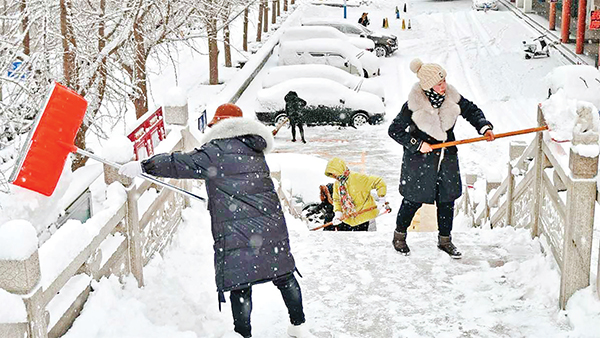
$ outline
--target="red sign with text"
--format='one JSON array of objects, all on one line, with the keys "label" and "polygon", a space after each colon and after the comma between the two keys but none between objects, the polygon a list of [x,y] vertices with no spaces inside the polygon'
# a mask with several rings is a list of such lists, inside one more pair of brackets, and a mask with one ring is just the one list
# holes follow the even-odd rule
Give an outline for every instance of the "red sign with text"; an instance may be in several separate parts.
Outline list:
[{"label": "red sign with text", "polygon": [[595,11],[591,11],[590,20],[590,30],[595,30],[600,29],[600,10],[593,10]]}]

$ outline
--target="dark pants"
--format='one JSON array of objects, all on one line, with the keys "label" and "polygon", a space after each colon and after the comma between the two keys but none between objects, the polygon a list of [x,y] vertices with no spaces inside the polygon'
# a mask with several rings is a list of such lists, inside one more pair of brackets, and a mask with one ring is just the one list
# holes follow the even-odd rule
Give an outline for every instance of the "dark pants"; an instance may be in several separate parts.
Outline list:
[{"label": "dark pants", "polygon": [[[450,202],[439,202],[439,189],[436,195],[438,229],[440,236],[450,236],[452,230],[452,226],[454,213],[454,201]],[[410,201],[404,198],[403,200],[398,213],[396,223],[396,231],[403,233],[406,233],[408,228],[410,225],[415,214],[423,203]]]},{"label": "dark pants", "polygon": [[[299,325],[305,322],[302,303],[302,299],[300,287],[293,273],[290,273],[279,277],[273,281],[281,293],[289,314],[291,324],[295,325]],[[232,312],[234,320],[234,331],[246,338],[251,336],[251,328],[250,319],[252,308],[252,301],[251,297],[252,293],[251,286],[243,289],[235,290],[230,291],[230,299],[232,308]]]},{"label": "dark pants", "polygon": [[300,133],[301,139],[304,143],[305,141],[303,126],[303,123],[301,122],[291,122],[290,120],[292,136],[292,140],[295,141],[296,139],[296,129],[295,131],[296,126],[297,126]]},{"label": "dark pants", "polygon": [[[406,233],[408,228],[409,227],[416,212],[421,207],[423,203],[409,201],[404,198],[397,216],[396,225],[396,232]],[[452,229],[454,210],[454,202],[446,202],[444,203],[437,203],[437,217],[439,236],[450,236]]]},{"label": "dark pants", "polygon": [[323,229],[325,231],[368,231],[369,225],[369,221],[362,223],[355,226],[351,226],[343,222],[337,225],[332,225],[328,226]]}]

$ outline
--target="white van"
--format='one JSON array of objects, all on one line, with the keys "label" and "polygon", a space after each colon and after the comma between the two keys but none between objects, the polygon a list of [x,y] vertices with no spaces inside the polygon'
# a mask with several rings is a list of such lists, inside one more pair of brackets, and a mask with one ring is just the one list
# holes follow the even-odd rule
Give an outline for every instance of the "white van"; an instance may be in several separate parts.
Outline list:
[{"label": "white van", "polygon": [[352,74],[356,74],[360,76],[369,77],[377,76],[380,74],[379,61],[377,57],[368,51],[362,50],[347,42],[334,39],[313,39],[294,41],[287,41],[279,44],[279,65],[310,64],[327,64],[344,70]]},{"label": "white van", "polygon": [[285,29],[280,38],[280,42],[304,40],[315,38],[329,38],[342,40],[348,42],[361,49],[373,51],[376,46],[372,40],[362,37],[354,37],[345,34],[333,27],[319,26],[299,26],[297,27],[291,27]]}]

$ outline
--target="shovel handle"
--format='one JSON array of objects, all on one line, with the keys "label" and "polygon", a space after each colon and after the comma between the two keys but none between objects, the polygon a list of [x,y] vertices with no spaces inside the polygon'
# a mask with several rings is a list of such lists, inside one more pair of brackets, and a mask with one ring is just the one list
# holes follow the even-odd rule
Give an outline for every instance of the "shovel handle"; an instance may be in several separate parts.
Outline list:
[{"label": "shovel handle", "polygon": [[[197,199],[201,201],[206,202],[204,198],[192,193],[173,185],[164,182],[156,178],[146,174],[143,172],[140,176],[145,179],[158,185],[171,190],[177,192],[184,194]],[[121,165],[111,161],[79,148],[75,147],[75,152],[81,155],[88,157],[105,164],[118,169],[122,166]]]},{"label": "shovel handle", "polygon": [[[373,207],[368,208],[352,214],[347,216],[348,217],[342,217],[341,219],[342,221],[346,219],[351,217],[355,217],[359,215],[372,210],[377,209],[377,206],[373,206]],[[333,224],[333,222],[329,222],[315,228],[309,229],[312,231],[318,230],[325,227],[329,226]]]},{"label": "shovel handle", "polygon": [[[436,149],[448,147],[463,144],[477,142],[482,141],[488,139],[484,136],[481,137],[473,138],[442,143],[436,144],[432,144],[431,147],[432,149]],[[507,137],[535,132],[539,132],[541,131],[548,130],[548,125],[539,127],[526,129],[509,132],[505,133],[495,134],[495,138],[500,138]]]}]

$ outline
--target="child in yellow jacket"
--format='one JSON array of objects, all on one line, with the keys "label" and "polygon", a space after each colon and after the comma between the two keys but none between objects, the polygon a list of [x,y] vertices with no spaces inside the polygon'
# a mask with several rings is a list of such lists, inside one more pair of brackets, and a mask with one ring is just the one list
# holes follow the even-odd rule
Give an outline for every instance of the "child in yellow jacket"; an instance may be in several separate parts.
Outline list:
[{"label": "child in yellow jacket", "polygon": [[[369,221],[378,216],[379,212],[378,207],[382,207],[385,203],[385,197],[387,190],[386,184],[381,177],[377,176],[353,172],[349,170],[346,164],[342,159],[335,157],[329,161],[326,167],[325,175],[336,179],[333,189],[333,203],[335,214],[333,221],[333,225],[325,228],[325,230],[329,230],[367,231],[369,227]],[[376,202],[370,191],[376,189],[378,198]]]}]

